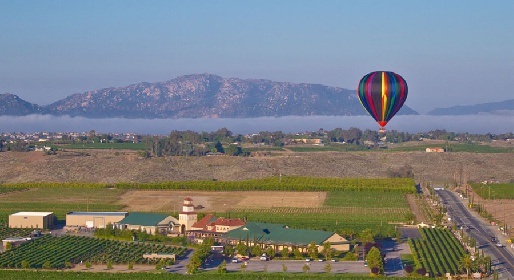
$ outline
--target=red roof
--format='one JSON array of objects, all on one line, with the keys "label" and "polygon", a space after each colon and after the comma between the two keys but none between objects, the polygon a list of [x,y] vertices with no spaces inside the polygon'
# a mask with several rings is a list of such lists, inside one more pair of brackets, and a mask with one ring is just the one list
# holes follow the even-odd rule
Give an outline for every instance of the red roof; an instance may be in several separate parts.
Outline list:
[{"label": "red roof", "polygon": [[183,200],[188,201],[194,201],[189,197],[187,197]]},{"label": "red roof", "polygon": [[201,228],[203,229],[210,221],[211,223],[211,219],[216,218],[213,214],[209,214],[207,215],[198,221],[193,224],[192,227],[197,228]]},{"label": "red roof", "polygon": [[218,219],[212,223],[212,225],[227,226],[242,226],[246,224],[245,222],[239,219],[232,219],[220,218]]}]

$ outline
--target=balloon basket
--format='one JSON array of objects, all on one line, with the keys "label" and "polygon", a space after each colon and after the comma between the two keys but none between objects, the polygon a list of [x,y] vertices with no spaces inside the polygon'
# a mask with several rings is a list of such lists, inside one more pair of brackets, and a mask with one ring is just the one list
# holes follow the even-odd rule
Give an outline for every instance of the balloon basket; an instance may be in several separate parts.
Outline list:
[{"label": "balloon basket", "polygon": [[381,127],[378,132],[381,133],[386,133],[386,129],[382,127]]}]

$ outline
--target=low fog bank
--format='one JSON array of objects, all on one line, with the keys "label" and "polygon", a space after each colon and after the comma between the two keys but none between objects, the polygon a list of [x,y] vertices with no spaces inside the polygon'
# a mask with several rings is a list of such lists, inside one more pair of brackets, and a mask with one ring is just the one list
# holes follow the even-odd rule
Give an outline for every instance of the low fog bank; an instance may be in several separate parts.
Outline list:
[{"label": "low fog bank", "polygon": [[[337,128],[347,129],[351,127],[356,127],[362,130],[378,130],[379,126],[368,116],[320,116],[300,117],[296,116],[282,117],[271,117],[240,119],[119,119],[88,119],[80,117],[59,117],[47,115],[31,115],[22,117],[0,116],[0,132],[84,132],[92,130],[103,133],[111,132],[116,133],[167,134],[173,130],[191,130],[199,132],[205,131],[210,132],[225,127],[234,133],[239,134],[257,133],[261,131],[274,131],[291,132],[314,131],[320,129],[331,130]],[[514,113],[496,115],[441,116],[416,115],[397,116],[386,125],[386,130],[395,130],[412,133],[423,132],[439,129],[454,132],[464,132],[482,134],[489,133],[498,134],[514,132]]]}]

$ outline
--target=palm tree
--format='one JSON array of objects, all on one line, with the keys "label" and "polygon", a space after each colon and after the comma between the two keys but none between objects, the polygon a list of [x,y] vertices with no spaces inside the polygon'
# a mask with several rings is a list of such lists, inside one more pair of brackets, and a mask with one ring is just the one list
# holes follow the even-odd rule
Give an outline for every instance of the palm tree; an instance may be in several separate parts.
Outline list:
[{"label": "palm tree", "polygon": [[466,256],[463,256],[459,263],[459,269],[465,269],[467,277],[469,276],[470,272],[470,270],[474,268],[474,263],[470,256],[468,255],[464,255]]}]

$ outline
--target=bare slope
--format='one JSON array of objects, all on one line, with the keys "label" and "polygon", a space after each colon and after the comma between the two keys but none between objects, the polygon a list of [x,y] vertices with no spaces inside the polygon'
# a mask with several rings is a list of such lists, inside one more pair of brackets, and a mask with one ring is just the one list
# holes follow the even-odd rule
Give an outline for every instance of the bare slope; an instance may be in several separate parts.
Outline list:
[{"label": "bare slope", "polygon": [[400,152],[393,153],[381,152],[353,152],[349,153],[333,152],[324,152],[302,153],[289,152],[274,156],[252,157],[230,157],[226,156],[210,157],[173,157],[144,159],[139,157],[132,151],[81,150],[80,152],[61,152],[57,155],[48,156],[40,152],[30,152],[26,153],[6,152],[0,153],[0,182],[9,183],[42,181],[51,182],[96,182],[100,183],[187,180],[238,180],[283,175],[287,176],[342,177],[387,177],[388,168],[394,170],[406,165],[412,166],[416,179],[424,178],[438,182],[451,181],[456,177],[464,180],[479,181],[493,177],[501,181],[509,181],[514,178],[514,154],[446,153]]}]

